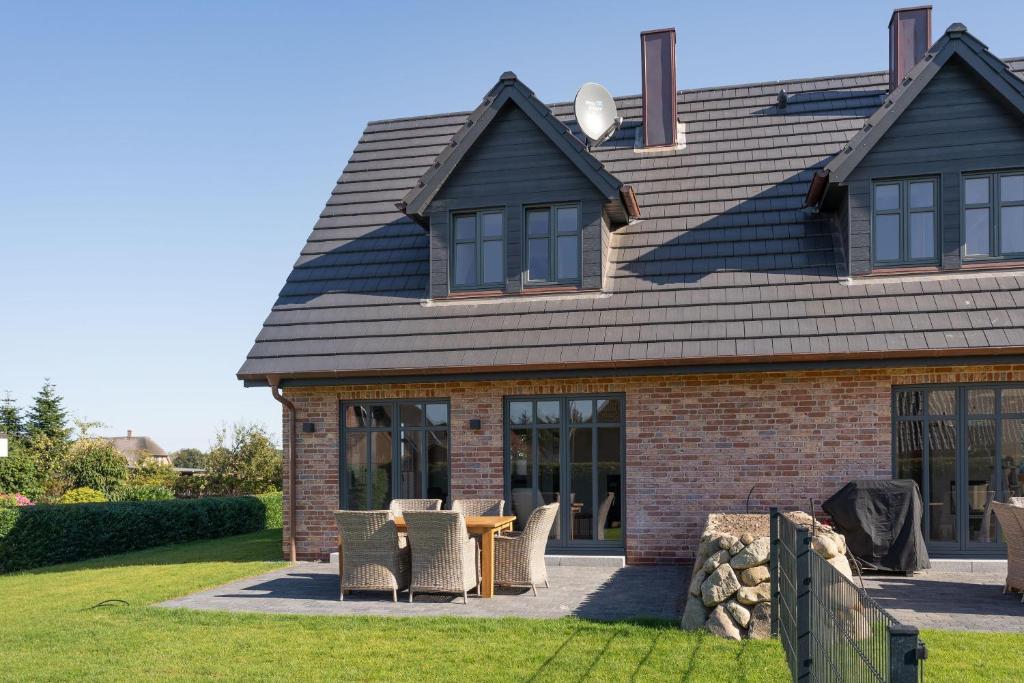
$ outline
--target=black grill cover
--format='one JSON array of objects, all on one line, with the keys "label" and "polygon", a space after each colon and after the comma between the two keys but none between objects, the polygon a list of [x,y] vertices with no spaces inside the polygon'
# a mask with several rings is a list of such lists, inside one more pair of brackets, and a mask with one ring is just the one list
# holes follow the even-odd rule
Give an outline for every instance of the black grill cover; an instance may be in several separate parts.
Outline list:
[{"label": "black grill cover", "polygon": [[880,569],[907,572],[930,568],[930,564],[922,532],[923,503],[916,482],[912,480],[863,480],[850,482],[823,503],[822,507],[831,518],[836,529],[844,535],[851,553],[858,559]]}]

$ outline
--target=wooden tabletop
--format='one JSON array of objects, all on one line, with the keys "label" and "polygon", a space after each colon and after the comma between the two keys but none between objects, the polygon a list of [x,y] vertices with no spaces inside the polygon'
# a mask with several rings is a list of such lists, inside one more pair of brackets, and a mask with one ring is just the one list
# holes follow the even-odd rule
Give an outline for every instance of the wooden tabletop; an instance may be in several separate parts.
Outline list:
[{"label": "wooden tabletop", "polygon": [[[508,526],[517,519],[515,516],[465,516],[468,532],[477,534]],[[394,522],[399,531],[406,531],[406,525],[403,517],[395,517]]]}]

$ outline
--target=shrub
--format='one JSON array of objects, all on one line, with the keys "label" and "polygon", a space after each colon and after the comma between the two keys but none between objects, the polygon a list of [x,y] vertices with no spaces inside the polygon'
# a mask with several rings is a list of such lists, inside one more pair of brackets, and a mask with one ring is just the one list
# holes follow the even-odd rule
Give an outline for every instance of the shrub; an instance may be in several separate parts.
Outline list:
[{"label": "shrub", "polygon": [[169,500],[175,497],[173,490],[165,486],[153,484],[126,484],[118,487],[111,493],[110,500],[115,502]]},{"label": "shrub", "polygon": [[60,497],[59,502],[63,504],[96,503],[106,502],[107,498],[101,491],[88,487],[79,487],[68,491]]},{"label": "shrub", "polygon": [[281,485],[281,454],[274,445],[265,429],[258,425],[235,424],[230,431],[222,429],[218,435],[214,446],[207,456],[207,468],[204,492],[219,495],[255,494],[279,490]]},{"label": "shrub", "polygon": [[26,496],[20,493],[14,493],[10,494],[0,494],[0,508],[13,508],[34,505],[33,501]]},{"label": "shrub", "polygon": [[134,485],[161,486],[172,490],[179,476],[172,466],[158,463],[153,457],[147,455],[129,472],[129,482]]},{"label": "shrub", "polygon": [[0,572],[7,572],[125,552],[161,545],[251,532],[281,525],[281,493],[248,496],[136,502],[116,502],[87,505],[41,505],[8,509],[0,508]]},{"label": "shrub", "polygon": [[61,473],[65,486],[69,488],[89,487],[107,494],[117,486],[127,481],[129,474],[127,460],[109,442],[99,439],[86,438],[78,440],[71,447],[66,460],[63,464]]},{"label": "shrub", "polygon": [[7,493],[23,493],[34,499],[39,497],[43,491],[43,477],[39,466],[39,462],[32,452],[22,446],[19,442],[12,440],[9,445],[9,455],[5,458],[0,458],[0,492]]}]

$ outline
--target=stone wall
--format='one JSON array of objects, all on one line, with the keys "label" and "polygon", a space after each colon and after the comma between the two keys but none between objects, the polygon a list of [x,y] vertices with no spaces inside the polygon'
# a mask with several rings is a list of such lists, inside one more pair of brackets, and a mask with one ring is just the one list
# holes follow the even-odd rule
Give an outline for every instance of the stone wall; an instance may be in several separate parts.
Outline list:
[{"label": "stone wall", "polygon": [[[717,636],[737,640],[744,638],[763,639],[770,637],[771,598],[770,573],[770,524],[768,515],[711,514],[708,518],[700,543],[692,574],[681,624],[684,629],[706,628]],[[811,547],[846,577],[851,577],[851,568],[845,556],[846,550],[845,537],[814,521],[806,513],[792,512],[785,515],[799,524],[816,527]]]},{"label": "stone wall", "polygon": [[[314,422],[317,431],[298,434],[298,492],[296,530],[299,553],[303,559],[323,558],[337,541],[332,511],[338,507],[339,401],[348,399],[445,398],[451,401],[451,488],[453,496],[502,496],[503,487],[503,397],[515,395],[622,393],[626,395],[626,556],[629,563],[683,562],[693,560],[708,511],[743,512],[752,486],[751,509],[764,511],[772,504],[784,509],[805,507],[808,498],[823,499],[853,478],[891,478],[890,413],[892,385],[958,382],[1024,381],[1024,365],[859,369],[604,378],[506,380],[288,388],[285,393],[296,403],[299,422]],[[469,429],[470,419],[481,419],[481,429]]]}]

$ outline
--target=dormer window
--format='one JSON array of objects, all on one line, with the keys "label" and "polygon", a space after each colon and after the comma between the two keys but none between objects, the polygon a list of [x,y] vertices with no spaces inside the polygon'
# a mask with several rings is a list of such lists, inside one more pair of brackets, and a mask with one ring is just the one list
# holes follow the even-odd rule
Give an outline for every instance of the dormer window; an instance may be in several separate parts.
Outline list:
[{"label": "dormer window", "polygon": [[937,199],[937,182],[935,177],[876,181],[873,188],[873,227],[874,263],[878,266],[930,264],[937,261],[937,246],[938,223],[936,219]]},{"label": "dormer window", "polygon": [[576,203],[550,206],[528,208],[526,212],[527,240],[527,257],[526,280],[528,284],[566,284],[580,282],[580,230],[579,207]]},{"label": "dormer window", "polygon": [[505,281],[504,262],[505,231],[504,226],[504,212],[501,208],[471,212],[454,213],[452,220],[453,228],[452,240],[453,248],[451,281],[453,289],[472,289],[502,287]]},{"label": "dormer window", "polygon": [[1024,256],[1024,171],[998,173],[972,174],[964,176],[963,187],[964,209],[963,219],[964,231],[964,260],[989,259]]}]

